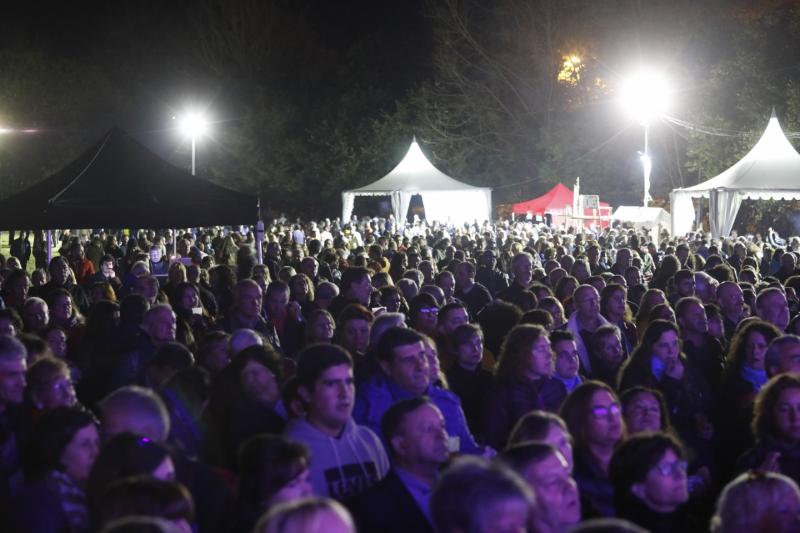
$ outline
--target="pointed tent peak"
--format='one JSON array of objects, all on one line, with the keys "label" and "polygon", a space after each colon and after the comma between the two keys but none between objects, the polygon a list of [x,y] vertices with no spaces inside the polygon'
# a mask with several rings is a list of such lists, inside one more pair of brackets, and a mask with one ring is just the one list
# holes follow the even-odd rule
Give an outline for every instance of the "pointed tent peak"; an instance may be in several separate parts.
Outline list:
[{"label": "pointed tent peak", "polygon": [[770,119],[777,119],[777,116],[775,106],[772,106]]},{"label": "pointed tent peak", "polygon": [[759,140],[747,154],[741,160],[752,160],[756,159],[767,160],[773,160],[800,157],[800,156],[786,136],[773,109],[773,112],[768,124]]},{"label": "pointed tent peak", "polygon": [[414,134],[412,137],[412,144],[417,144],[416,136]]},{"label": "pointed tent peak", "polygon": [[438,171],[422,151],[414,135],[414,137],[405,156],[392,172],[402,171],[405,172],[418,172],[433,169]]}]

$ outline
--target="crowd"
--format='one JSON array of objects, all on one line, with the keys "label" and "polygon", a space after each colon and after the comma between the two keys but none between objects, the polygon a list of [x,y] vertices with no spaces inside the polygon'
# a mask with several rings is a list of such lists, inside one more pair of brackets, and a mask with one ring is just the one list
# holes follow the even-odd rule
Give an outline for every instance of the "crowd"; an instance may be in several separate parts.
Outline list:
[{"label": "crowd", "polygon": [[582,232],[513,221],[449,227],[420,222],[398,229],[390,218],[348,222],[273,222],[266,227],[263,262],[257,260],[255,236],[244,227],[168,231],[61,233],[56,255],[48,263],[42,235],[11,234],[11,256],[0,258],[0,509],[3,531],[80,533],[100,531],[263,532],[491,532],[642,531],[787,532],[800,530],[800,238],[748,236],[716,240],[701,232],[678,238],[621,228]]}]

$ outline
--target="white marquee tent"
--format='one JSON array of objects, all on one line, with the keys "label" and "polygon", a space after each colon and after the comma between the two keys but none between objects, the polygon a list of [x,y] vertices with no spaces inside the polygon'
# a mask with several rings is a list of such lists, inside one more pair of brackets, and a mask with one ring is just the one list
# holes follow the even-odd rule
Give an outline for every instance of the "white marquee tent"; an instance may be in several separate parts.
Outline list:
[{"label": "white marquee tent", "polygon": [[725,171],[712,179],[691,187],[673,190],[671,194],[672,234],[683,235],[690,231],[695,217],[692,198],[709,198],[710,226],[712,237],[729,236],[743,199],[800,199],[800,156],[786,137],[773,110],[773,112],[766,129],[757,143],[742,159]]},{"label": "white marquee tent", "polygon": [[342,192],[343,207],[342,220],[347,221],[352,216],[355,196],[390,196],[395,219],[399,222],[404,221],[413,195],[418,194],[422,197],[427,220],[457,224],[476,220],[480,222],[491,219],[491,189],[473,186],[457,181],[435,168],[425,156],[414,138],[405,157],[392,171],[382,178],[361,188]]}]

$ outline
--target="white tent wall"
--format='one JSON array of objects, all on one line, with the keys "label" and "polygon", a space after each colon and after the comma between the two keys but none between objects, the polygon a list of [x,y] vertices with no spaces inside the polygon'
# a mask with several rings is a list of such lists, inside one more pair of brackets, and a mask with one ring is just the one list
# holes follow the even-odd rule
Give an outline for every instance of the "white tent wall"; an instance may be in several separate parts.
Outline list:
[{"label": "white tent wall", "polygon": [[694,217],[693,198],[709,198],[709,221],[712,237],[717,238],[729,235],[732,229],[743,199],[800,199],[800,156],[786,137],[773,110],[767,127],[759,140],[741,160],[717,176],[695,186],[671,191],[672,230],[674,235],[684,235],[693,228]]},{"label": "white tent wall", "polygon": [[389,196],[391,200],[392,210],[399,225],[405,221],[413,194],[420,194],[423,200],[427,220],[451,223],[459,223],[475,220],[491,220],[491,189],[472,186],[458,181],[446,175],[434,167],[423,154],[415,139],[402,161],[389,173],[382,178],[363,187],[342,193],[342,222],[348,221],[352,217],[355,196]]},{"label": "white tent wall", "polygon": [[420,193],[424,206],[426,219],[451,224],[461,224],[477,220],[479,223],[490,219],[491,199],[491,190],[475,190],[473,191],[425,191]]}]

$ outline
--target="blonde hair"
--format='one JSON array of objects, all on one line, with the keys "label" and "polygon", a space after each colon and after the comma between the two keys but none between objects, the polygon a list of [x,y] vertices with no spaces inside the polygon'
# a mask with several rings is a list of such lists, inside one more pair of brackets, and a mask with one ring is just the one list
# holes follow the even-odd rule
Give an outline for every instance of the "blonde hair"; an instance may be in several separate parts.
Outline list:
[{"label": "blonde hair", "polygon": [[356,531],[353,521],[349,513],[340,503],[328,498],[307,498],[277,505],[265,514],[258,522],[253,533],[293,533],[299,531],[306,533],[324,533],[328,528],[323,519],[326,513],[331,513],[337,516],[349,529],[352,533]]},{"label": "blonde hair", "polygon": [[711,533],[731,533],[745,531],[752,533],[766,533],[795,531],[796,523],[796,511],[785,513],[783,509],[794,495],[795,506],[800,506],[800,489],[792,479],[784,475],[771,472],[752,471],[741,475],[725,487],[718,501],[716,511],[711,524]]}]

